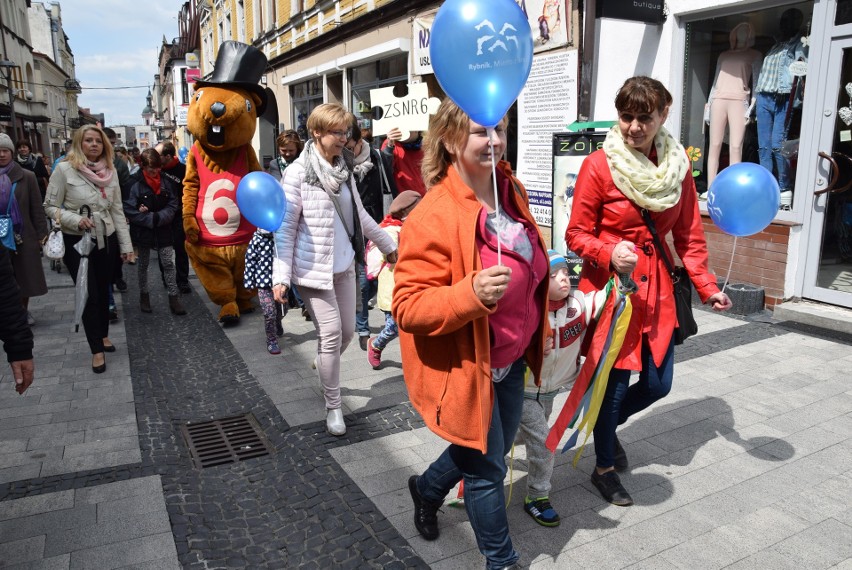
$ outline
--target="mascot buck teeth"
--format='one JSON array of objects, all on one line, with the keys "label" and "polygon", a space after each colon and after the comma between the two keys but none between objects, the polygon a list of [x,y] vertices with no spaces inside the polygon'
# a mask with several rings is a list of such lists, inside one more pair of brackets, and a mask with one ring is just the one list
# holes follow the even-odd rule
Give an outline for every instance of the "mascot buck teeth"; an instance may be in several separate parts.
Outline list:
[{"label": "mascot buck teeth", "polygon": [[211,79],[197,82],[188,112],[188,129],[196,139],[187,157],[183,204],[183,222],[186,235],[186,249],[195,271],[210,300],[220,306],[219,319],[226,326],[238,324],[241,312],[251,312],[254,291],[245,289],[243,284],[245,251],[256,228],[240,214],[236,200],[236,190],[241,178],[250,172],[262,170],[254,150],[250,145],[256,129],[258,116],[262,114],[267,102],[266,91],[258,84],[267,64],[266,56],[253,46],[233,41],[225,41],[220,47]]}]

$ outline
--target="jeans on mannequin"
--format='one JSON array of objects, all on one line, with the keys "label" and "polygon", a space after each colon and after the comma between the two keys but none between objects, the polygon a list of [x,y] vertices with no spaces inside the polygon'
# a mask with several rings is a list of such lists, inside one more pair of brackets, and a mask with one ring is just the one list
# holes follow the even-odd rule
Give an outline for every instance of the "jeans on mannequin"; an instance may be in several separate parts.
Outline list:
[{"label": "jeans on mannequin", "polygon": [[760,164],[771,172],[775,172],[782,192],[792,190],[788,177],[788,165],[787,160],[781,153],[782,145],[786,139],[787,133],[786,117],[790,98],[789,94],[758,93],[756,97],[756,114],[759,150],[758,151]]}]

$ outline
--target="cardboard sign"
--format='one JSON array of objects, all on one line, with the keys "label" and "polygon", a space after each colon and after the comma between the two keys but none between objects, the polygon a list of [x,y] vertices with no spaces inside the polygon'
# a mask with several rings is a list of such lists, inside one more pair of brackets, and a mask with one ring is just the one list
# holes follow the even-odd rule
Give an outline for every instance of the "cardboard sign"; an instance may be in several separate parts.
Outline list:
[{"label": "cardboard sign", "polygon": [[385,135],[391,129],[396,127],[402,131],[402,140],[407,140],[410,131],[424,131],[428,129],[430,115],[435,114],[440,104],[440,100],[434,97],[429,97],[427,84],[423,83],[408,84],[408,94],[403,97],[394,96],[393,87],[370,90],[370,98],[373,109],[373,118],[372,127],[374,136]]}]

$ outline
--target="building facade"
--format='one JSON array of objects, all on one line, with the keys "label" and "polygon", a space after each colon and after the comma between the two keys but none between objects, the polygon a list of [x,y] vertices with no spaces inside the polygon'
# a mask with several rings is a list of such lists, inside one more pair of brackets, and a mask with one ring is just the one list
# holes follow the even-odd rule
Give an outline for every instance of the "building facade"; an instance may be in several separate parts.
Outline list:
[{"label": "building facade", "polygon": [[[640,72],[658,78],[671,88],[675,102],[667,125],[686,146],[702,149],[702,159],[697,162],[699,190],[707,185],[708,154],[718,158],[720,169],[737,158],[739,144],[731,148],[731,130],[743,136],[741,160],[764,164],[775,174],[782,192],[782,206],[772,224],[760,234],[735,240],[719,231],[706,214],[706,203],[702,205],[714,272],[724,277],[732,262],[731,281],[764,287],[768,307],[789,299],[801,298],[852,308],[852,191],[852,63],[852,3],[848,0],[812,0],[804,2],[733,0],[668,0],[665,22],[649,23],[613,18],[596,18],[596,63],[592,77],[592,114],[595,119],[613,119],[612,97],[623,79]],[[727,125],[720,152],[711,147],[703,113],[712,89],[719,82],[719,62],[754,49],[756,67],[746,66],[748,89],[740,101],[750,121],[743,127]],[[779,126],[780,140],[770,144],[769,125]],[[737,46],[737,35],[752,38]],[[774,105],[773,114],[766,114],[769,100]],[[618,37],[617,45],[607,40]]]},{"label": "building facade", "polygon": [[61,7],[59,3],[54,2],[50,4],[32,3],[28,9],[28,21],[33,52],[36,81],[36,99],[46,102],[46,115],[49,119],[47,123],[37,126],[39,139],[35,148],[40,148],[45,153],[57,157],[64,147],[64,141],[70,138],[71,129],[69,124],[79,122],[79,113],[77,103],[77,95],[81,90],[75,78],[75,70],[74,57],[62,27]]},{"label": "building facade", "polygon": [[[762,287],[768,308],[789,299],[803,298],[852,308],[852,67],[852,0],[675,0],[626,3],[615,0],[587,0],[581,4],[570,0],[529,0],[517,2],[528,14],[537,46],[533,68],[548,61],[565,66],[559,89],[553,89],[565,125],[575,120],[614,121],[613,95],[626,78],[639,74],[654,76],[668,86],[676,100],[666,125],[686,147],[693,147],[699,192],[707,191],[711,172],[739,160],[769,165],[782,189],[782,207],[768,228],[756,235],[735,239],[717,229],[701,204],[714,272],[729,281]],[[294,128],[306,139],[305,121],[313,108],[324,102],[340,103],[357,115],[363,128],[369,128],[373,119],[370,90],[421,81],[428,85],[430,94],[440,97],[442,92],[428,65],[429,24],[441,2],[362,0],[328,2],[256,0],[199,0],[201,75],[210,74],[219,42],[233,38],[256,45],[270,58],[266,84],[277,98],[278,128]],[[750,65],[742,100],[744,125],[725,125],[724,136],[711,138],[704,110],[719,79],[720,55],[750,51]],[[537,96],[528,86],[512,111],[509,157],[525,177],[554,174],[523,165],[528,153],[551,135],[531,132],[530,102]],[[755,110],[772,88],[779,113],[759,121]],[[782,139],[767,147],[768,120],[775,120],[783,134]],[[564,28],[567,38],[549,44],[547,34],[552,26]],[[274,155],[274,148],[260,139],[261,156]],[[779,45],[789,49],[782,65]],[[543,17],[550,25],[537,29]]]},{"label": "building facade", "polygon": [[0,121],[13,140],[28,139],[36,150],[42,151],[41,138],[35,125],[48,123],[50,119],[46,114],[47,106],[45,99],[38,98],[41,91],[36,88],[36,72],[28,20],[28,7],[30,2],[26,0],[6,0],[0,4],[0,72],[2,87],[0,94]]}]

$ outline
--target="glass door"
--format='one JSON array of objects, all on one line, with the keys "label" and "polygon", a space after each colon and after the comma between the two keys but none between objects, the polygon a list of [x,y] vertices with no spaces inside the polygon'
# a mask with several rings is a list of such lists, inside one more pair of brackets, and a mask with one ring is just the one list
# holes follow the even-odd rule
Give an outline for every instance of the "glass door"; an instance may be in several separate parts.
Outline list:
[{"label": "glass door", "polygon": [[828,60],[828,69],[821,115],[822,120],[817,137],[817,168],[810,218],[804,288],[803,293],[806,298],[852,308],[852,38],[832,39]]}]

